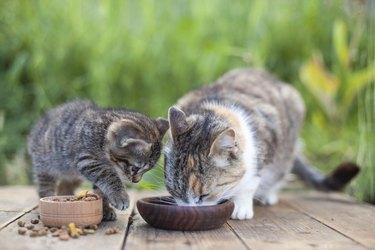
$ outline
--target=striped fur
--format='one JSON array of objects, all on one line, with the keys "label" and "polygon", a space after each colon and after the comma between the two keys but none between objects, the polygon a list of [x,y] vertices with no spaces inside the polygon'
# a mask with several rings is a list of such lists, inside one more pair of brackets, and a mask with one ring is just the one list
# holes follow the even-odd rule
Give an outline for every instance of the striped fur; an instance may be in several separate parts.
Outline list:
[{"label": "striped fur", "polygon": [[114,207],[121,210],[127,209],[129,203],[127,194],[122,183],[123,179],[138,183],[144,173],[153,167],[159,159],[162,147],[162,138],[168,127],[168,122],[164,119],[160,118],[153,120],[142,114],[128,110],[118,109],[102,109],[88,101],[77,100],[57,107],[44,115],[35,125],[31,131],[28,141],[28,150],[32,160],[35,179],[38,185],[39,197],[54,195],[57,190],[59,194],[73,194],[75,188],[79,186],[82,178],[93,183],[95,191],[103,196],[106,210],[104,219],[111,220],[115,219],[115,214],[109,206],[108,202]]}]

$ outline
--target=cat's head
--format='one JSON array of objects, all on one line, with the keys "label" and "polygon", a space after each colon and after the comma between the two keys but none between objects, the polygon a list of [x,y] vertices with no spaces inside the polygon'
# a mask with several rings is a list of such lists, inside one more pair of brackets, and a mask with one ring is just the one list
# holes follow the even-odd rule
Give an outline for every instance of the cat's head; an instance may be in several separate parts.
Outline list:
[{"label": "cat's head", "polygon": [[157,162],[160,157],[162,149],[162,139],[169,126],[167,119],[159,118],[153,120],[139,113],[135,113],[128,118],[117,121],[111,123],[108,129],[106,138],[107,148],[107,156],[111,162],[115,165],[120,178],[129,180],[133,182],[139,182],[141,179],[144,173],[151,169]]},{"label": "cat's head", "polygon": [[231,192],[233,188],[240,180],[245,173],[245,169],[241,163],[242,159],[242,150],[238,147],[236,131],[230,127],[228,122],[219,118],[208,111],[204,113],[191,115],[187,117],[184,112],[174,107],[170,107],[168,116],[170,128],[169,139],[165,149],[165,175],[166,187],[179,205],[209,205],[216,204],[223,199],[229,198]]}]

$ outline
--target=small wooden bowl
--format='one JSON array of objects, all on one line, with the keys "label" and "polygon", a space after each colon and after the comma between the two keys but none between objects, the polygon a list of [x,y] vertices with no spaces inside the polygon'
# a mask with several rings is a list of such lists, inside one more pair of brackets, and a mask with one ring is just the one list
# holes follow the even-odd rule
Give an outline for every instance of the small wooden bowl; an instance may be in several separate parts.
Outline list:
[{"label": "small wooden bowl", "polygon": [[141,199],[137,201],[137,207],[140,214],[145,221],[152,226],[158,228],[170,230],[180,230],[184,231],[205,230],[213,229],[221,227],[229,218],[233,212],[234,206],[233,202],[227,200],[222,202],[217,205],[207,206],[179,206],[175,204],[173,198],[169,196],[162,196],[160,197],[152,197]]},{"label": "small wooden bowl", "polygon": [[[70,198],[75,196],[51,196],[49,197],[45,197],[40,199],[39,205],[40,213],[40,218],[43,223],[47,226],[58,226],[67,225],[72,222],[78,225],[84,226],[89,225],[95,225],[100,223],[102,219],[103,213],[103,203],[102,199],[91,201],[62,201],[64,199]],[[59,199],[60,201],[53,201],[53,199]]]}]

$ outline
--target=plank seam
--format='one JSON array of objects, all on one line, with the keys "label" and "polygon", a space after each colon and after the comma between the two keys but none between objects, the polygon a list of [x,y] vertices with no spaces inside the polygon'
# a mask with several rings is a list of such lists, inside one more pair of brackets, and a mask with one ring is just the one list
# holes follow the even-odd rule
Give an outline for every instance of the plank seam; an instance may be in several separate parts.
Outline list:
[{"label": "plank seam", "polygon": [[228,226],[231,232],[232,231],[233,233],[240,241],[245,247],[247,250],[251,250],[251,249],[246,243],[239,235],[234,229],[227,221],[226,223]]},{"label": "plank seam", "polygon": [[298,206],[294,206],[286,202],[282,202],[287,206],[288,206],[293,209],[305,215],[321,224],[322,224],[327,227],[345,237],[359,245],[367,249],[370,249],[364,245],[360,242],[340,231],[331,226],[326,223],[322,221],[317,218],[313,217],[313,216],[306,212],[302,209],[301,210]]},{"label": "plank seam", "polygon": [[128,222],[126,227],[126,231],[124,239],[122,243],[121,250],[125,249],[128,237],[130,233],[131,228],[134,222],[134,217],[136,214],[136,196],[133,192],[132,195],[133,196],[134,194],[134,200],[135,200],[133,205],[132,210],[128,218]]},{"label": "plank seam", "polygon": [[21,215],[17,216],[9,221],[10,222],[5,223],[4,225],[0,227],[0,231],[2,230],[20,218],[24,216],[32,211],[38,207],[38,205],[36,205],[32,207],[28,210],[23,212]]},{"label": "plank seam", "polygon": [[127,239],[129,235],[130,230],[134,220],[133,219],[134,214],[135,216],[135,211],[133,210],[131,214],[128,218],[128,222],[127,224],[125,236],[121,249],[125,249],[126,245]]}]

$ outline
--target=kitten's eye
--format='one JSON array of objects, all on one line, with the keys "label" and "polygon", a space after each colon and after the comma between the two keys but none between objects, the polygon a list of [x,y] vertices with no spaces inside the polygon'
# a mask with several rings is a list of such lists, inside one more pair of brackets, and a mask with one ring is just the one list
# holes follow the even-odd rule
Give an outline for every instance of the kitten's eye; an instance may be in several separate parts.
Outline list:
[{"label": "kitten's eye", "polygon": [[135,172],[139,170],[140,169],[136,166],[134,166],[130,169],[134,172]]}]

